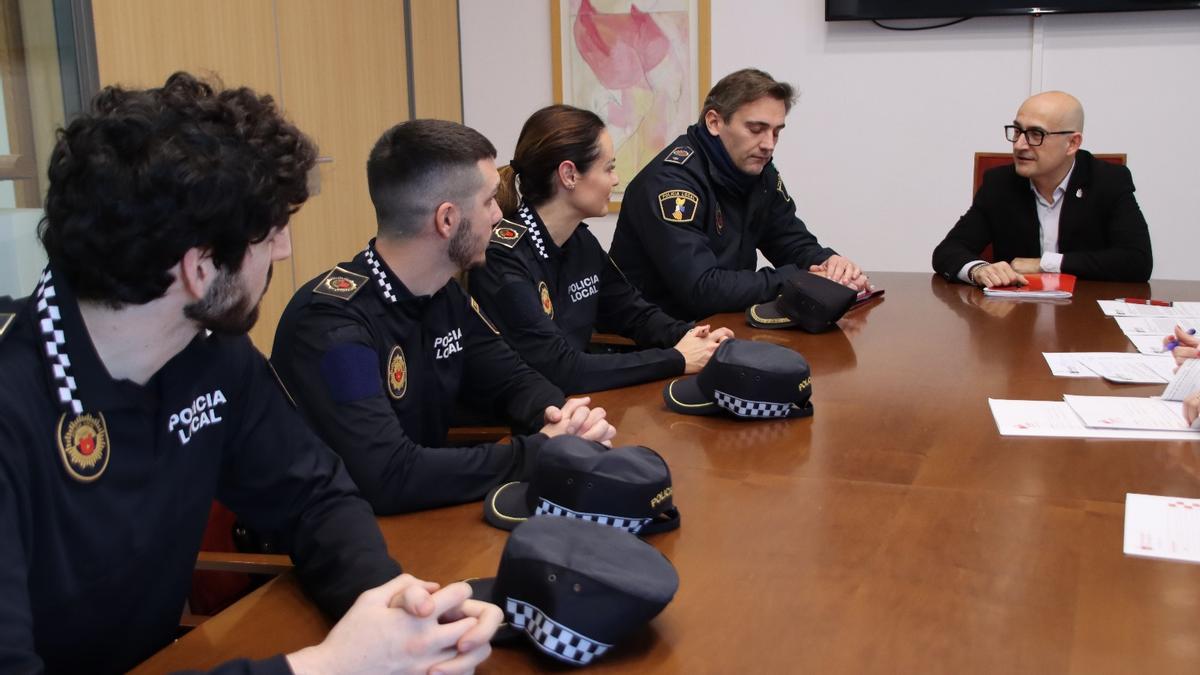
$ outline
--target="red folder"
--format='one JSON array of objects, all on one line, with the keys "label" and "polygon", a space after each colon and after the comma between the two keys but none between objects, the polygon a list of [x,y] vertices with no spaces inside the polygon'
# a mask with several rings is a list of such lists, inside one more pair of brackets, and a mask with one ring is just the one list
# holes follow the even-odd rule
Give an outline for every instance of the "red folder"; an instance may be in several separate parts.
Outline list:
[{"label": "red folder", "polygon": [[1075,275],[1056,273],[1023,274],[1028,283],[1024,286],[1009,286],[984,289],[986,295],[996,297],[1039,298],[1072,298],[1076,280]]}]

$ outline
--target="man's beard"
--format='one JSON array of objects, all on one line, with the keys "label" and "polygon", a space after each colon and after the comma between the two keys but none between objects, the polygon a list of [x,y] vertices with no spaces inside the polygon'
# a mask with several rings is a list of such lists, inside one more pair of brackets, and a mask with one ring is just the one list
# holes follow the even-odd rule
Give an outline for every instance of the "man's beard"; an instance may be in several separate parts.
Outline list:
[{"label": "man's beard", "polygon": [[267,280],[262,292],[257,299],[252,299],[241,284],[237,273],[221,271],[202,299],[183,307],[185,316],[197,322],[203,328],[219,334],[234,335],[244,335],[256,324],[259,314],[259,304],[269,285],[273,271],[273,266],[268,268]]},{"label": "man's beard", "polygon": [[[448,254],[451,261],[461,270],[466,271],[481,266],[483,261],[476,261],[481,242],[472,237],[472,230],[470,220],[464,217],[460,222],[450,240],[448,247]],[[486,246],[486,241],[481,243]]]}]

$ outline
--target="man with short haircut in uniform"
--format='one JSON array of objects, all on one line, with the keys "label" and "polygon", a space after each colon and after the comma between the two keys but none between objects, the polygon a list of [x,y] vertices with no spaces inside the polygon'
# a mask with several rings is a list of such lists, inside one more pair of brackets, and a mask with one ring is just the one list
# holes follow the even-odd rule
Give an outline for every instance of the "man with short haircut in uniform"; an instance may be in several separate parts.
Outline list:
[{"label": "man with short haircut in uniform", "polygon": [[[988,287],[1027,283],[1024,274],[1044,272],[1072,274],[1084,279],[1143,282],[1150,278],[1153,262],[1147,223],[1136,201],[1130,172],[1126,167],[1110,164],[1081,149],[1084,114],[1080,101],[1065,92],[1051,91],[1032,96],[1022,104],[1012,125],[1005,126],[1006,137],[1013,145],[1014,164],[987,171],[971,206],[933,252],[933,269],[946,278]],[[994,263],[983,260],[980,255],[988,245],[993,246]]]},{"label": "man with short haircut in uniform", "polygon": [[220,92],[184,73],[176,73],[162,88],[138,91],[107,87],[60,135],[51,157],[42,238],[49,261],[32,298],[22,302],[0,301],[0,672],[124,673],[174,639],[212,502],[217,497],[253,527],[283,533],[303,586],[327,613],[342,617],[322,644],[265,660],[228,662],[216,670],[223,673],[469,672],[488,654],[488,641],[503,617],[497,607],[468,599],[470,587],[455,583],[441,590],[401,572],[389,555],[367,503],[361,500],[337,457],[308,430],[245,333],[254,322],[274,262],[290,255],[288,218],[308,197],[306,178],[317,153],[308,139],[278,114],[271,99],[244,88]]},{"label": "man with short haircut in uniform", "polygon": [[[742,311],[750,305],[776,299],[786,279],[812,272],[862,291],[869,281],[856,264],[819,243],[796,214],[796,207],[771,159],[794,99],[794,88],[757,69],[744,69],[727,75],[708,92],[700,120],[648,163],[630,183],[624,195],[610,253],[613,259],[646,299],[678,319],[697,320],[716,313]],[[755,270],[759,249],[775,267]]]},{"label": "man with short haircut in uniform", "polygon": [[[454,273],[483,264],[492,228],[501,218],[495,199],[499,183],[494,146],[474,129],[440,120],[415,120],[392,127],[376,143],[367,164],[369,190],[377,213],[378,233],[362,253],[302,286],[287,307],[277,330],[271,359],[311,425],[343,458],[352,477],[378,514],[398,513],[481,499],[495,485],[526,478],[546,437],[567,433],[606,443],[615,433],[601,408],[589,409],[587,398],[565,401],[562,392],[523,362],[453,278]],[[450,415],[459,403],[505,416],[531,435],[514,437],[510,442],[455,448],[445,448]]]}]

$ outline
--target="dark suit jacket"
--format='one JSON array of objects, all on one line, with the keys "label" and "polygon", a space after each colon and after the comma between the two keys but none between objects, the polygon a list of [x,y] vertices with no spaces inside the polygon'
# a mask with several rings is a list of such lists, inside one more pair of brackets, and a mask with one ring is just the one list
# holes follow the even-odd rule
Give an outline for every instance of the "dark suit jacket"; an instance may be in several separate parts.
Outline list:
[{"label": "dark suit jacket", "polygon": [[[1134,186],[1128,168],[1099,160],[1079,149],[1061,208],[1059,227],[1058,249],[1063,255],[1061,271],[1083,279],[1142,282],[1151,277],[1152,253],[1147,224],[1134,196]],[[980,253],[990,243],[994,248],[994,260],[1010,261],[1017,257],[1041,257],[1040,226],[1029,179],[1019,176],[1012,165],[993,169],[987,172],[970,208],[935,249],[932,258],[933,270],[954,281],[962,267],[970,261],[980,259]]]}]

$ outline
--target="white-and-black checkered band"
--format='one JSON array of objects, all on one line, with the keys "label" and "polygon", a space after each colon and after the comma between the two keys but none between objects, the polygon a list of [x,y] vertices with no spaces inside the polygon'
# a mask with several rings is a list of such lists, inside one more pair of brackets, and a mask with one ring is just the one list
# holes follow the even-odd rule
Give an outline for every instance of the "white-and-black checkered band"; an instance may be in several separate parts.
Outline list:
[{"label": "white-and-black checkered band", "polygon": [[82,414],[83,406],[77,397],[77,383],[70,373],[70,360],[66,350],[65,335],[58,322],[61,321],[61,313],[55,302],[56,294],[50,269],[45,268],[35,292],[40,320],[40,330],[45,339],[44,345],[54,376],[59,400],[65,409],[76,415]]},{"label": "white-and-black checkered band", "polygon": [[546,252],[543,238],[534,216],[528,206],[523,204],[518,211],[518,214],[528,229],[528,232],[540,256],[544,259],[548,259],[548,255]]},{"label": "white-and-black checkered band", "polygon": [[397,302],[397,298],[392,289],[392,285],[383,270],[380,263],[371,248],[367,247],[365,250],[365,256],[370,267],[372,273],[384,296],[389,302],[393,303]]},{"label": "white-and-black checkered band", "polygon": [[596,658],[604,654],[611,646],[588,638],[555,621],[531,604],[508,597],[506,601],[505,611],[510,624],[525,631],[540,649],[553,657],[578,665],[586,665]]},{"label": "white-and-black checkered band", "polygon": [[557,516],[588,521],[628,531],[633,534],[637,534],[645,526],[651,522],[653,518],[630,518],[601,514],[578,512],[559,505],[544,498],[540,498],[534,515],[542,515]]},{"label": "white-and-black checkered band", "polygon": [[788,416],[792,408],[792,403],[788,402],[781,403],[777,402],[755,401],[740,398],[718,390],[714,390],[715,401],[719,406],[740,417],[761,418],[779,418]]}]

